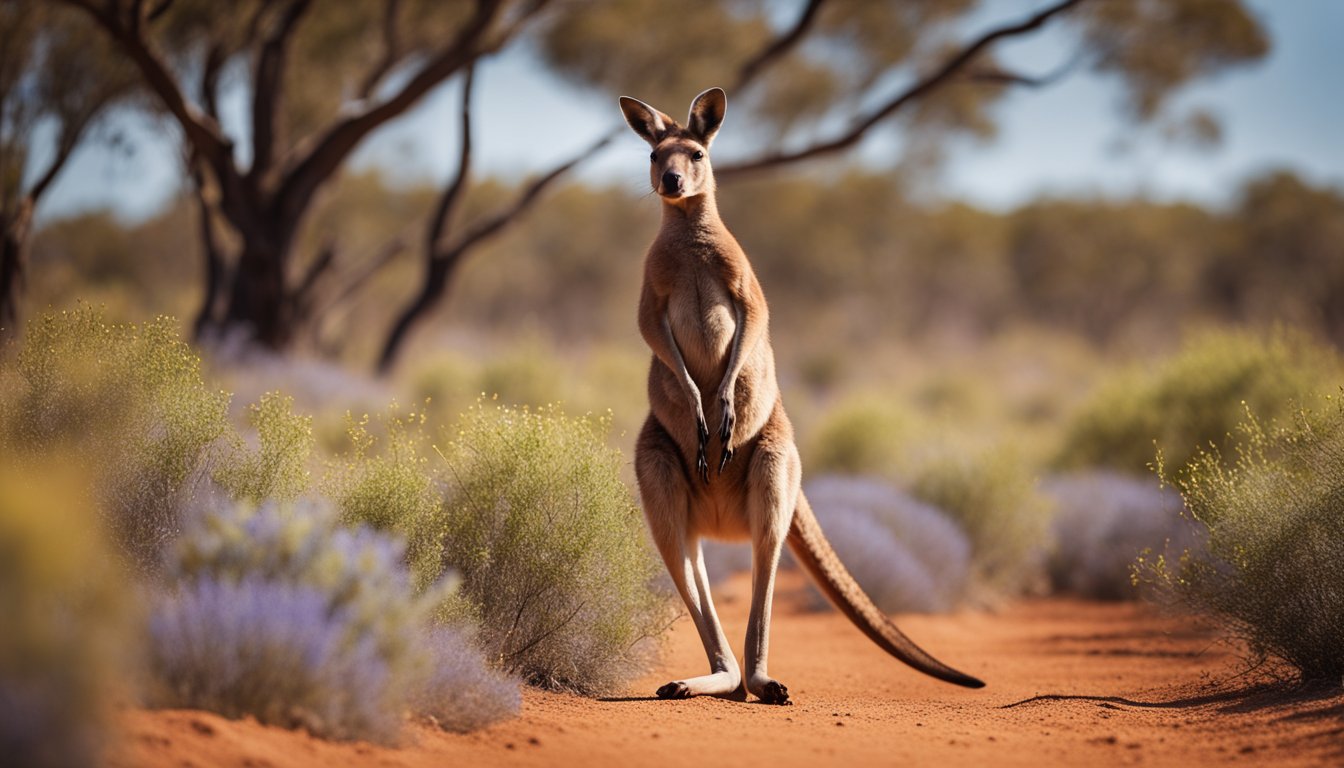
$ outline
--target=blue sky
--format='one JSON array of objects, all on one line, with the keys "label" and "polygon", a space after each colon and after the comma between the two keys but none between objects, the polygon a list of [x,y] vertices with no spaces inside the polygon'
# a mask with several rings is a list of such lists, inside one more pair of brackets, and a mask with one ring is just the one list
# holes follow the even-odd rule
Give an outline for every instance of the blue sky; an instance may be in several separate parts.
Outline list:
[{"label": "blue sky", "polygon": [[[1119,91],[1114,83],[1081,73],[1044,90],[1015,90],[997,109],[1001,131],[991,144],[954,144],[940,176],[930,185],[942,195],[1002,210],[1042,194],[1124,196],[1140,194],[1163,200],[1188,199],[1212,205],[1224,204],[1243,178],[1270,168],[1287,167],[1315,182],[1344,186],[1344,44],[1344,0],[1247,0],[1269,31],[1272,53],[1257,66],[1233,70],[1184,91],[1175,102],[1176,108],[1206,107],[1222,118],[1223,143],[1213,150],[1198,150],[1161,140],[1155,128],[1136,128],[1119,119]],[[516,49],[488,63],[481,72],[475,109],[480,121],[477,143],[482,172],[521,176],[570,155],[619,120],[614,95],[580,91],[548,74],[526,50]],[[126,221],[150,216],[180,191],[174,133],[141,117],[121,114],[114,125],[129,138],[130,150],[113,150],[95,141],[79,151],[43,202],[38,214],[45,219],[90,209],[109,208]],[[438,90],[406,117],[378,132],[352,159],[356,167],[380,166],[399,183],[435,182],[447,177],[455,152],[455,86]],[[646,183],[642,143],[628,133],[582,170],[583,179],[627,184],[638,190]],[[1046,72],[1067,55],[1055,35],[999,49],[1009,62],[1030,71]],[[986,21],[1018,18],[1041,4],[1039,0],[990,0],[979,16]],[[896,143],[878,134],[859,147],[856,160],[885,166],[897,151]],[[715,152],[719,159],[746,150],[732,139],[730,116]],[[535,115],[546,114],[550,129],[541,137],[529,127]],[[243,106],[236,97],[226,109],[226,121],[243,119]]]}]

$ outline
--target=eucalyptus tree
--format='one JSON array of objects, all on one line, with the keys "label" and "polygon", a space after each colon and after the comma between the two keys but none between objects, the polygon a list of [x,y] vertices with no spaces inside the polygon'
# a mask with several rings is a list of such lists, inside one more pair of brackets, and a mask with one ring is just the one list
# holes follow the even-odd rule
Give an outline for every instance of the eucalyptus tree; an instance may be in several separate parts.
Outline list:
[{"label": "eucalyptus tree", "polygon": [[[85,11],[136,68],[145,87],[179,129],[206,220],[202,225],[207,282],[198,328],[204,334],[239,331],[264,346],[282,350],[292,343],[314,295],[332,275],[333,252],[296,253],[297,237],[319,194],[372,132],[408,111],[438,85],[509,42],[545,2],[398,0],[350,3],[333,0],[241,0],[225,3],[209,0],[62,0]],[[248,108],[246,118],[231,132],[220,103],[228,88],[242,89]]]},{"label": "eucalyptus tree", "polygon": [[[35,0],[3,0],[0,4],[0,336],[16,331],[35,209],[82,142],[94,132],[113,106],[134,97],[135,77],[96,31],[68,10]],[[40,141],[44,129],[51,140]]]}]

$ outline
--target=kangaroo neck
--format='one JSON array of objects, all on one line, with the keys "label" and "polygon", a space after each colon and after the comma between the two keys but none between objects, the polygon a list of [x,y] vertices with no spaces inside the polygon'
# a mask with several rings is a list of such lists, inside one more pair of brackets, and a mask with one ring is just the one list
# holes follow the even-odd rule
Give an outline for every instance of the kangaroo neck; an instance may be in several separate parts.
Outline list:
[{"label": "kangaroo neck", "polygon": [[719,215],[713,191],[671,202],[664,199],[662,207],[662,230],[690,233],[711,233],[723,231],[725,227]]}]

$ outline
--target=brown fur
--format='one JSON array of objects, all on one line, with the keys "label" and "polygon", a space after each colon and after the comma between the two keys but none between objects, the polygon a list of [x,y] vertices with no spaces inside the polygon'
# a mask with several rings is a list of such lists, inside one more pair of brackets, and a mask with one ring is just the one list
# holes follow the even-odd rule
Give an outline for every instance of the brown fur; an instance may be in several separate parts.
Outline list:
[{"label": "brown fur", "polygon": [[[788,703],[788,689],[767,675],[769,624],[775,572],[786,539],[826,594],[880,646],[916,668],[951,682],[978,687],[983,684],[936,661],[901,634],[859,589],[826,542],[800,490],[801,469],[792,428],[781,401],[769,337],[767,303],[745,253],[718,216],[709,149],[727,108],[723,91],[710,88],[694,100],[686,128],[644,103],[622,96],[621,107],[629,125],[652,146],[650,180],[663,202],[662,226],[647,254],[638,317],[640,331],[653,353],[648,384],[650,411],[636,445],[636,471],[645,514],[656,544],[701,636],[710,662],[711,674],[668,683],[657,691],[664,698],[733,693],[741,686],[768,703]],[[753,550],[752,604],[744,655],[745,670],[740,670],[716,617],[701,554],[700,538],[750,539]]]}]

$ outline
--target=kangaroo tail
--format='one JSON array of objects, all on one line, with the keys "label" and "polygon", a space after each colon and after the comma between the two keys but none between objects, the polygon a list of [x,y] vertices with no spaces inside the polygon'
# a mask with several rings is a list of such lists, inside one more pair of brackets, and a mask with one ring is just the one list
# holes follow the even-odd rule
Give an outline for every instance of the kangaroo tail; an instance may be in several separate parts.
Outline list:
[{"label": "kangaroo tail", "polygon": [[793,553],[829,600],[878,646],[914,669],[944,681],[971,688],[984,687],[983,681],[954,669],[939,661],[915,644],[888,619],[862,590],[844,566],[824,535],[805,497],[801,493],[788,536],[788,543]]}]

